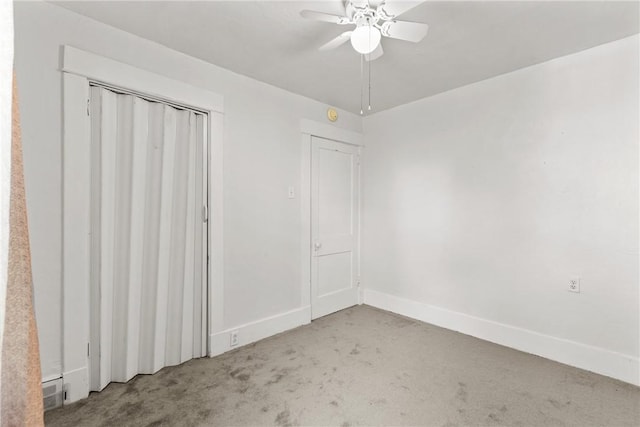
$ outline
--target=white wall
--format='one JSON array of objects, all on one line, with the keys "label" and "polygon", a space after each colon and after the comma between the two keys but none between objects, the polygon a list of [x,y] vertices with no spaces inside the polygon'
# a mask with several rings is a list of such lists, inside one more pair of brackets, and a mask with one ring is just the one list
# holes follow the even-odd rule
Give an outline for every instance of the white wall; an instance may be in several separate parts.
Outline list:
[{"label": "white wall", "polygon": [[[43,379],[57,378],[62,374],[61,357],[61,168],[61,97],[60,46],[67,44],[216,92],[223,96],[225,105],[224,172],[225,263],[224,326],[228,328],[300,308],[302,299],[300,287],[300,203],[287,198],[287,187],[292,184],[299,191],[300,175],[300,122],[302,118],[324,121],[326,105],[233,73],[47,3],[17,2],[15,6],[16,66],[19,84],[25,164],[26,186],[33,265],[36,311],[40,341]],[[337,126],[361,132],[361,120],[359,116],[341,111]]]},{"label": "white wall", "polygon": [[[366,146],[364,164],[363,280],[369,296],[364,301],[402,311],[452,328],[638,383],[639,327],[639,222],[638,35],[497,77],[370,116],[364,120]],[[576,274],[581,277],[582,293],[567,292],[568,279]],[[628,364],[623,373],[602,366],[616,360]]]}]

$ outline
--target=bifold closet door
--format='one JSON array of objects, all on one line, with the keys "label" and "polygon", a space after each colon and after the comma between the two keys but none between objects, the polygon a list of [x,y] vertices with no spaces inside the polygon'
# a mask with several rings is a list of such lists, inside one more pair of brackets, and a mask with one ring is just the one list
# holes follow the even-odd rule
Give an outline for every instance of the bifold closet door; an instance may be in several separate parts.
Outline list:
[{"label": "bifold closet door", "polygon": [[102,87],[91,86],[92,169],[92,248],[91,337],[90,374],[92,390],[102,390],[110,381],[126,382],[138,373],[153,374],[163,367],[182,363],[194,357],[204,356],[203,297],[205,286],[203,267],[206,254],[205,226],[202,213],[205,190],[203,158],[205,135],[205,115],[186,109],[181,109],[128,94],[121,94]]}]

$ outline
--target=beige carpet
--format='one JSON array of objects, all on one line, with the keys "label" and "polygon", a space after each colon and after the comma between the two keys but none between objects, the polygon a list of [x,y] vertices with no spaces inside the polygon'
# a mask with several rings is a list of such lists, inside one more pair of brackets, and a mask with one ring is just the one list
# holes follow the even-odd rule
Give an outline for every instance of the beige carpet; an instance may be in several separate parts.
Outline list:
[{"label": "beige carpet", "polygon": [[102,393],[94,393],[86,400],[47,413],[45,419],[48,425],[158,426],[163,425],[327,425],[344,426],[367,425],[414,425],[437,426],[474,425],[543,426],[549,425],[606,426],[640,425],[640,389],[618,381],[365,306],[359,306],[325,317],[307,325],[212,359],[193,360],[177,367],[166,368],[151,376],[140,375],[126,384],[111,384]]}]

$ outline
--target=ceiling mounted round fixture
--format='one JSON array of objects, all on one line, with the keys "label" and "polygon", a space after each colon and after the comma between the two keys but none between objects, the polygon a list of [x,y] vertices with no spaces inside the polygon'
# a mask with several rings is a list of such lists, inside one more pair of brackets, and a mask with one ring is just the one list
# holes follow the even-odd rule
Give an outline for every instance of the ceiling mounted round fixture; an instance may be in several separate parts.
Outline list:
[{"label": "ceiling mounted round fixture", "polygon": [[368,54],[374,51],[380,43],[381,37],[381,32],[374,26],[365,24],[360,26],[353,31],[350,38],[353,47],[359,54]]}]

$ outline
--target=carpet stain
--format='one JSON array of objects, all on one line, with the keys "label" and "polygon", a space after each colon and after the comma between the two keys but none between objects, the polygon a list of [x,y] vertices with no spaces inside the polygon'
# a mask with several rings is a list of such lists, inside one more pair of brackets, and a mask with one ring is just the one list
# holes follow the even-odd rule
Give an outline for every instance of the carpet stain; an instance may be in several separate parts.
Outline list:
[{"label": "carpet stain", "polygon": [[211,415],[212,411],[211,409],[205,409],[198,411],[198,416],[202,419],[206,419]]},{"label": "carpet stain", "polygon": [[134,403],[128,402],[127,402],[123,405],[120,407],[120,411],[128,416],[141,412],[141,410],[143,406],[143,402],[142,401]]},{"label": "carpet stain", "polygon": [[571,401],[567,401],[566,403],[563,403],[551,398],[548,398],[547,401],[548,402],[557,409],[561,409],[571,404]]},{"label": "carpet stain", "polygon": [[283,378],[287,377],[291,370],[290,368],[281,368],[266,384],[265,382],[265,386],[268,386],[273,384],[277,384],[281,382]]},{"label": "carpet stain", "polygon": [[134,382],[131,382],[127,384],[127,387],[123,393],[123,396],[133,394],[139,394],[139,392]]},{"label": "carpet stain", "polygon": [[458,390],[456,394],[456,398],[466,404],[467,402],[468,397],[468,393],[466,389],[466,383],[460,382],[458,383],[459,387]]},{"label": "carpet stain", "polygon": [[245,382],[242,382],[236,389],[237,392],[241,394],[246,394],[250,387],[249,383]]},{"label": "carpet stain", "polygon": [[500,422],[501,420],[498,416],[498,415],[494,413],[490,413],[487,418],[491,421],[494,422]]},{"label": "carpet stain", "polygon": [[251,375],[247,372],[243,372],[245,368],[239,368],[229,373],[231,377],[240,381],[247,381],[250,379]]},{"label": "carpet stain", "polygon": [[595,388],[595,382],[592,376],[585,372],[576,371],[578,372],[572,372],[569,376],[571,380],[577,384],[589,387],[590,388]]},{"label": "carpet stain", "polygon": [[290,413],[288,409],[285,409],[285,410],[278,413],[274,421],[277,425],[284,427],[291,426],[293,425],[290,420]]}]

